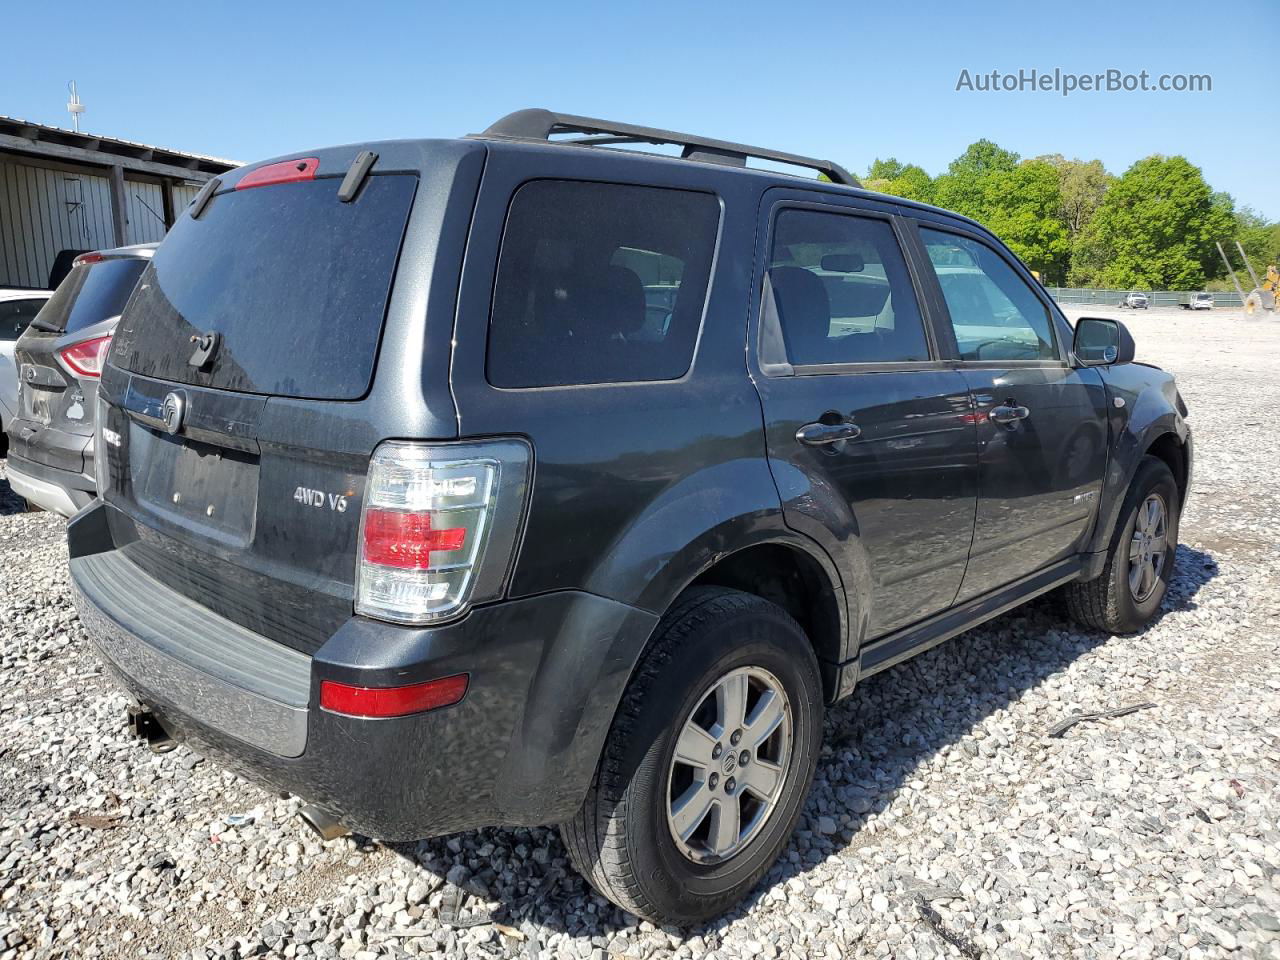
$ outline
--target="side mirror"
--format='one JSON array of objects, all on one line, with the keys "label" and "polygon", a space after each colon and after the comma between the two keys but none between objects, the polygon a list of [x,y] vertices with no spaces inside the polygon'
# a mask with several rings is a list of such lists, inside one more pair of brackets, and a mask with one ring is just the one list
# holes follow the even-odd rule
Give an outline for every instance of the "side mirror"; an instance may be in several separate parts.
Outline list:
[{"label": "side mirror", "polygon": [[1073,347],[1073,353],[1078,363],[1085,366],[1099,366],[1133,362],[1135,354],[1134,340],[1124,324],[1114,319],[1082,317],[1076,323]]}]

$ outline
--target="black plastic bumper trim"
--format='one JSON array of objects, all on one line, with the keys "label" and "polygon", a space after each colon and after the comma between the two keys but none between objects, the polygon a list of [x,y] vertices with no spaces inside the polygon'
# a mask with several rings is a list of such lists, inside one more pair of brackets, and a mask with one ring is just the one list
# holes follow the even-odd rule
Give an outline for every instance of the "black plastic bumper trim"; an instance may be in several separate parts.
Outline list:
[{"label": "black plastic bumper trim", "polygon": [[213,614],[143,572],[116,550],[71,559],[71,571],[78,610],[101,654],[145,696],[149,692],[164,700],[184,703],[192,717],[228,735],[281,757],[301,756],[306,746],[311,679],[311,658]]}]

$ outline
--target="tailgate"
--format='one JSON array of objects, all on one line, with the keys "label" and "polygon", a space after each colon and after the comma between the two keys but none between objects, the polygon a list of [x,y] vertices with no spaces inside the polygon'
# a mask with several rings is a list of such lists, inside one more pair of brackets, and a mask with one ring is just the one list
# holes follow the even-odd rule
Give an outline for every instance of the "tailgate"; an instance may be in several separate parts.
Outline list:
[{"label": "tailgate", "polygon": [[365,476],[373,443],[369,398],[395,273],[419,177],[409,173],[373,174],[352,203],[338,200],[339,175],[218,192],[198,214],[181,216],[143,274],[120,322],[102,385],[103,500],[118,509],[112,520],[114,541],[130,560],[180,594],[238,624],[306,653],[314,652],[352,613],[355,560]]},{"label": "tailgate", "polygon": [[[328,429],[299,431],[289,438],[289,417],[268,414],[267,397],[196,388],[175,388],[174,384],[134,376],[107,388],[121,391],[104,411],[102,442],[106,469],[103,499],[119,509],[115,541],[133,562],[172,589],[220,615],[309,654],[351,615],[355,554],[368,455],[342,449],[338,438],[351,433],[343,424],[345,411],[314,411],[311,427],[328,422]],[[178,434],[168,432],[175,416],[181,417]],[[313,445],[327,431],[331,446]]]}]

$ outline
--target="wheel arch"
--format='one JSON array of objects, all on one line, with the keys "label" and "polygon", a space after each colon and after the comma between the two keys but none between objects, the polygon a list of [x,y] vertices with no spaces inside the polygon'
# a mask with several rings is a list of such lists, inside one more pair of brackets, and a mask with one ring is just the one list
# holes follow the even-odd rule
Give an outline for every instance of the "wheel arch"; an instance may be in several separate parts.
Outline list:
[{"label": "wheel arch", "polygon": [[1193,456],[1191,438],[1183,422],[1164,417],[1138,436],[1130,436],[1113,454],[1113,461],[1104,484],[1099,520],[1094,530],[1080,579],[1088,581],[1101,574],[1114,538],[1121,523],[1121,513],[1126,494],[1143,459],[1150,454],[1168,465],[1175,479],[1179,495],[1179,513],[1185,501],[1191,482]]},{"label": "wheel arch", "polygon": [[1187,443],[1174,432],[1170,430],[1159,434],[1150,441],[1143,454],[1153,456],[1165,462],[1173,474],[1178,488],[1179,498],[1179,506],[1185,504],[1190,482],[1190,453]]},{"label": "wheel arch", "polygon": [[834,567],[827,558],[818,559],[816,546],[807,550],[795,540],[774,539],[750,545],[718,558],[699,573],[679,593],[696,586],[721,586],[757,595],[778,605],[801,625],[819,661],[826,700],[835,700],[838,684],[838,664],[845,659],[848,617],[843,585]]},{"label": "wheel arch", "polygon": [[[835,700],[839,682],[838,660],[845,658],[848,639],[848,610],[843,584],[835,565],[820,546],[780,524],[762,523],[760,518],[741,517],[704,533],[654,576],[665,584],[662,604],[632,609],[636,615],[649,618],[647,629],[627,639],[619,636],[607,659],[613,664],[608,677],[601,676],[591,686],[593,700],[598,701],[595,723],[577,723],[575,737],[580,740],[584,764],[580,770],[565,771],[565,777],[580,774],[583,794],[604,750],[605,735],[641,663],[663,626],[663,619],[690,589],[703,586],[719,586],[749,592],[777,603],[799,622],[817,655],[825,700]],[[723,544],[728,529],[735,531],[735,550],[710,549],[708,544]],[[799,585],[800,594],[787,590],[788,585]],[[598,721],[606,714],[612,719],[603,725]]]}]

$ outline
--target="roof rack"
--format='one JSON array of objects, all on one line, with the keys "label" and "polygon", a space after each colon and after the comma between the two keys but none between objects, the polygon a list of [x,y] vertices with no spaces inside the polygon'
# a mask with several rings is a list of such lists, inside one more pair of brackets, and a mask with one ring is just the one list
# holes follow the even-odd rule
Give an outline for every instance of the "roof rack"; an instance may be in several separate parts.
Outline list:
[{"label": "roof rack", "polygon": [[[633,143],[666,144],[682,146],[682,158],[745,167],[748,158],[762,159],[812,169],[824,174],[834,183],[856,187],[861,185],[848,171],[834,162],[768,149],[654,128],[530,108],[511,113],[492,124],[483,132],[472,137],[547,141],[580,145],[613,145]],[[552,134],[582,134],[580,137],[551,141]]]}]

